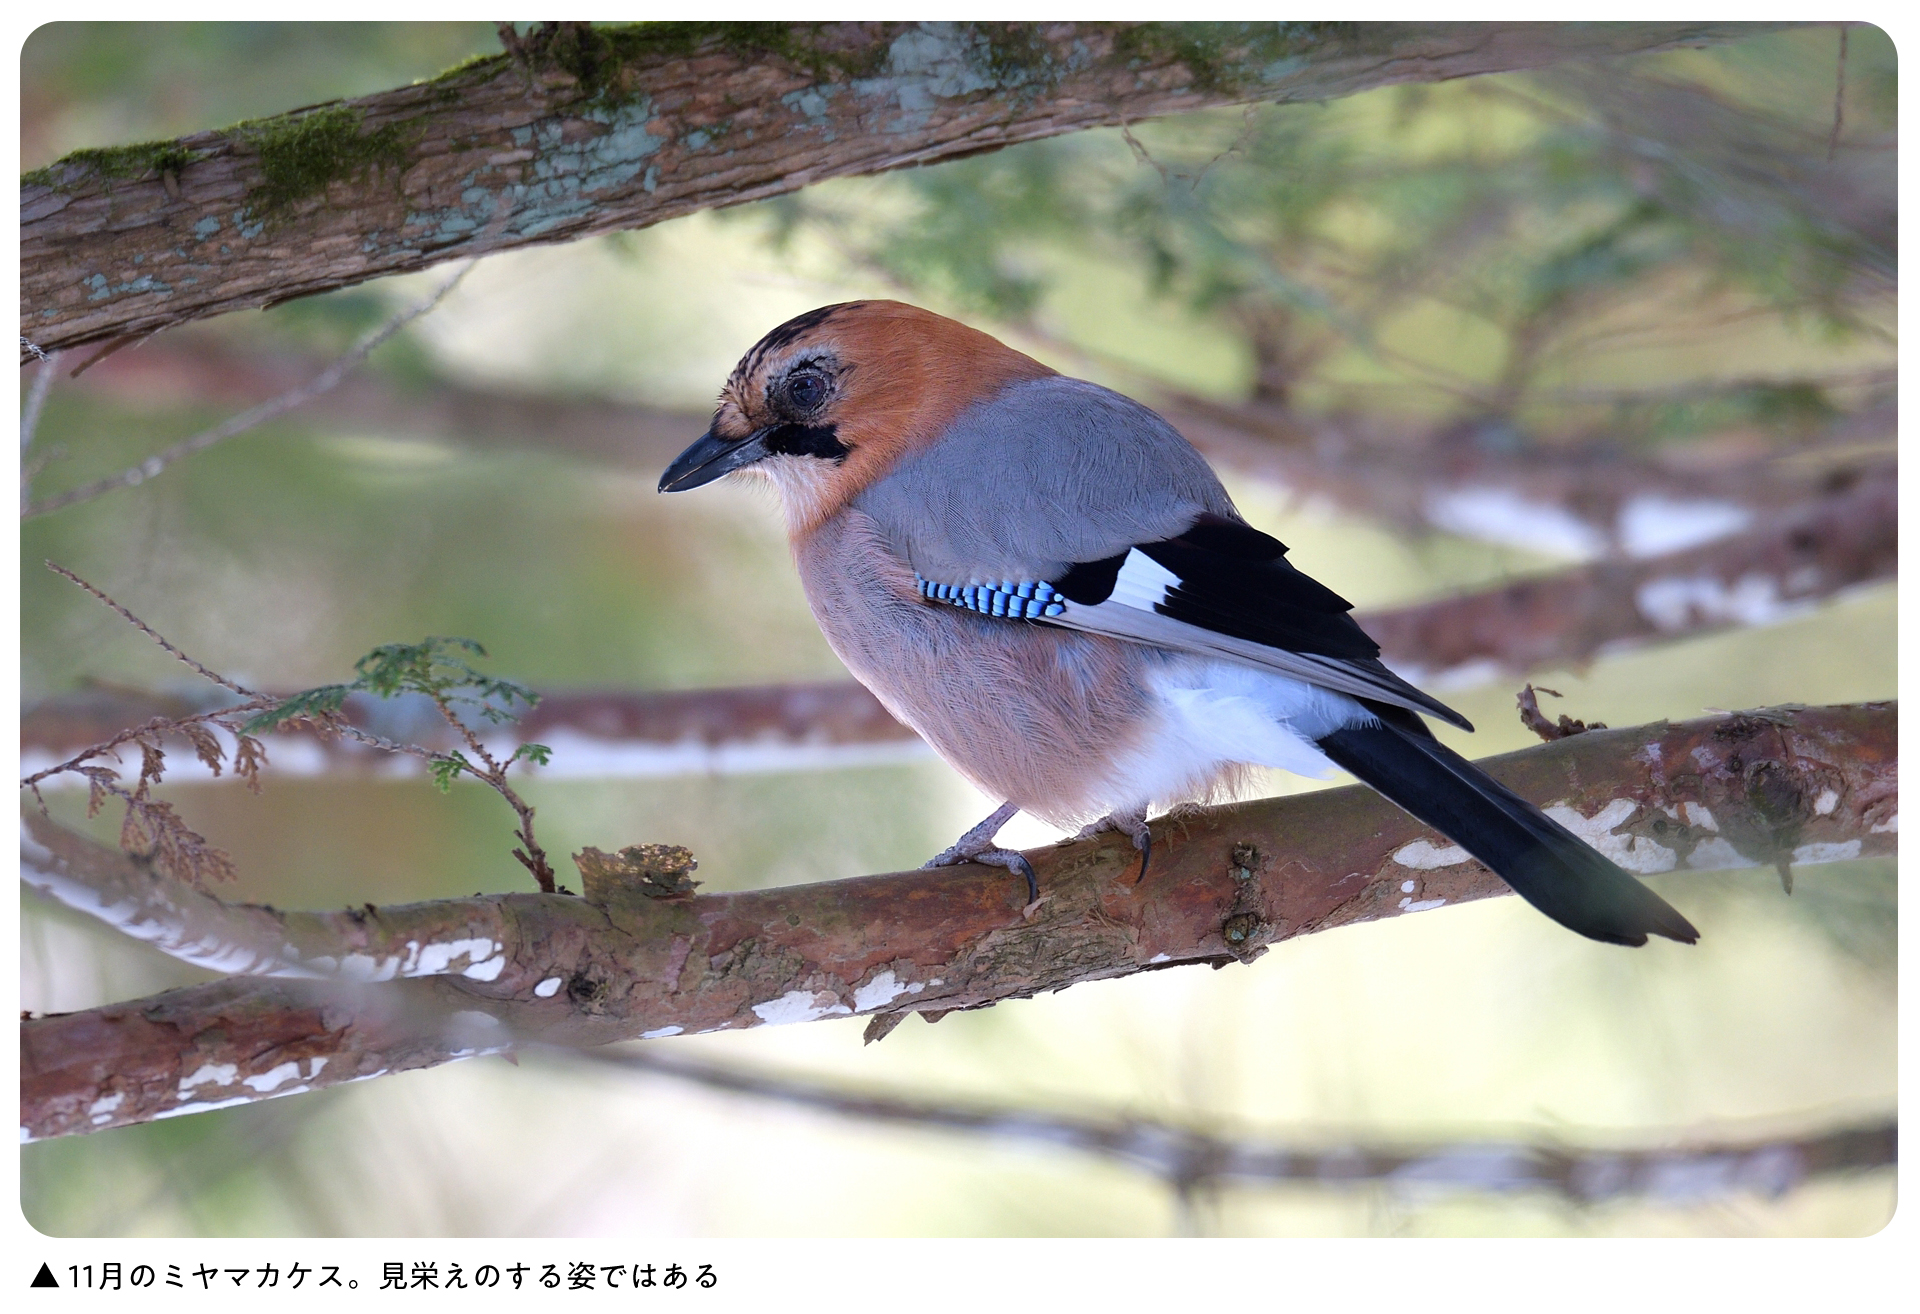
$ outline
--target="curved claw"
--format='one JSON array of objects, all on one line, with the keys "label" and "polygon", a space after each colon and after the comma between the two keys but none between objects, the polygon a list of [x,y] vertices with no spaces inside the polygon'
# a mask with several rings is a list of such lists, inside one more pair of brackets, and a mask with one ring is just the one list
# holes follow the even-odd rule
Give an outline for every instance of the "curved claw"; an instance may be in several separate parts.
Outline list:
[{"label": "curved claw", "polygon": [[1152,843],[1151,832],[1143,825],[1141,829],[1134,837],[1135,847],[1139,849],[1142,855],[1141,866],[1135,881],[1136,886],[1143,881],[1148,869],[1152,850]]},{"label": "curved claw", "polygon": [[1023,877],[1027,886],[1029,904],[1038,901],[1037,877],[1029,861],[1020,852],[1004,849],[990,848],[971,853],[962,853],[955,845],[924,865],[923,870],[972,862],[1004,868]]},{"label": "curved claw", "polygon": [[1010,851],[999,851],[1010,855],[1009,869],[1024,877],[1027,887],[1029,905],[1038,902],[1037,877],[1029,861],[1021,853]]},{"label": "curved claw", "polygon": [[1001,867],[1021,875],[1027,884],[1029,906],[1038,901],[1037,878],[1028,860],[1016,851],[993,847],[992,842],[999,829],[1019,810],[1016,804],[1008,802],[966,833],[952,846],[926,863],[923,869],[963,864],[970,861]]}]

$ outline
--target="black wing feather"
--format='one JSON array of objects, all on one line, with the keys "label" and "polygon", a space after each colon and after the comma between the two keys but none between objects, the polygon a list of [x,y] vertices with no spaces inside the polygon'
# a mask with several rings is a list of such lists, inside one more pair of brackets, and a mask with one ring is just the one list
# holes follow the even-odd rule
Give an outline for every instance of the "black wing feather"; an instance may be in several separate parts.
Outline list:
[{"label": "black wing feather", "polygon": [[[1287,562],[1284,543],[1237,520],[1205,512],[1176,537],[1135,546],[1110,557],[1075,564],[1051,583],[1069,602],[1091,609],[1109,601],[1132,552],[1140,553],[1173,577],[1150,606],[1155,614],[1229,639],[1324,663],[1359,680],[1362,686],[1405,698],[1408,704],[1470,730],[1472,725],[1455,711],[1398,678],[1378,659],[1379,647],[1349,615],[1352,603]],[[1128,604],[1137,607],[1143,600],[1135,596]],[[1350,687],[1335,679],[1334,687]]]}]

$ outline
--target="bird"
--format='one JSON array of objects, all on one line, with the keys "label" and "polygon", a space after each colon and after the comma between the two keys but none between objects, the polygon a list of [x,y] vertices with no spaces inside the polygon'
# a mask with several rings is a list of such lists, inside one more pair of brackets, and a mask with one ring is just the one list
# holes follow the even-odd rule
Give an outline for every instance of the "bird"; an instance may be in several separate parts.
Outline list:
[{"label": "bird", "polygon": [[1424,717],[1472,730],[1465,717],[1391,672],[1341,596],[1294,566],[1283,543],[1246,523],[1202,455],[1159,413],[1115,391],[1062,374],[973,327],[900,301],[860,300],[819,307],[773,328],[745,353],[724,384],[710,427],[662,473],[660,492],[688,491],[728,476],[766,479],[777,491],[801,584],[826,640],[851,673],[965,778],[1002,805],[927,866],[982,862],[1025,876],[1030,907],[1039,897],[1031,864],[995,839],[1018,810],[1086,835],[1119,830],[1151,861],[1150,809],[1206,797],[1264,766],[1322,778],[1341,768],[1467,850],[1546,916],[1593,940],[1642,946],[1650,934],[1692,944],[1698,931],[1655,892],[1435,738]]}]

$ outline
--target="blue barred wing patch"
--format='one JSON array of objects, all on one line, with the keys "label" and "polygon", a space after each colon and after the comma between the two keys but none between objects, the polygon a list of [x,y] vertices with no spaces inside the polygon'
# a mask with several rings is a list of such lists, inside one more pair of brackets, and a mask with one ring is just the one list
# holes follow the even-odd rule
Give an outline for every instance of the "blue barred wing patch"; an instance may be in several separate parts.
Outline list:
[{"label": "blue barred wing patch", "polygon": [[1023,619],[1039,619],[1063,614],[1066,601],[1051,584],[1041,581],[1004,581],[980,584],[943,584],[916,574],[915,579],[920,592],[931,601],[944,603],[990,616]]}]

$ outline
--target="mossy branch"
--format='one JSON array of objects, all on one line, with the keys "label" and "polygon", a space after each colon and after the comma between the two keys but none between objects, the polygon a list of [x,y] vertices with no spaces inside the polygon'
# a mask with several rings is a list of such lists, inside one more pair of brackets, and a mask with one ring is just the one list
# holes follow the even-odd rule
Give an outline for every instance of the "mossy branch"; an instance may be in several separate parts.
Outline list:
[{"label": "mossy branch", "polygon": [[1600,24],[658,23],[608,29],[570,22],[515,39],[512,53],[472,61],[417,85],[164,142],[78,152],[22,178],[22,340],[44,350],[151,333],[172,324],[319,292],[488,250],[563,241],[791,191],[820,179],[917,165],[1061,133],[1217,105],[1320,100],[1377,87],[1736,39],[1765,29],[1763,24],[1637,23]]}]

